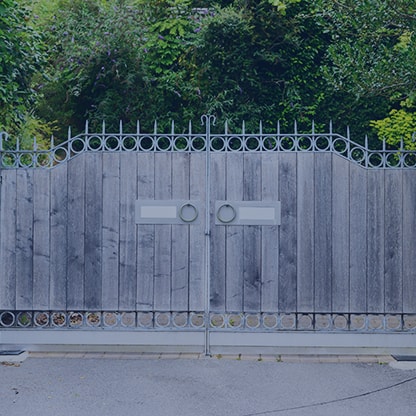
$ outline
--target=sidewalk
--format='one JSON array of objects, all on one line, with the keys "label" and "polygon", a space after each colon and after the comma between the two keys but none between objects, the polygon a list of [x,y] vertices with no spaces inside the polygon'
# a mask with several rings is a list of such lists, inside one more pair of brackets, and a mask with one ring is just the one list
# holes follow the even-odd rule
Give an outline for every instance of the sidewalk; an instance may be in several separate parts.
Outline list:
[{"label": "sidewalk", "polygon": [[252,355],[207,357],[196,354],[157,354],[31,353],[24,362],[0,366],[0,416],[215,416],[406,416],[414,416],[416,407],[416,370],[404,371],[393,368],[387,364],[393,358],[386,356],[308,356],[294,355],[268,356]]}]

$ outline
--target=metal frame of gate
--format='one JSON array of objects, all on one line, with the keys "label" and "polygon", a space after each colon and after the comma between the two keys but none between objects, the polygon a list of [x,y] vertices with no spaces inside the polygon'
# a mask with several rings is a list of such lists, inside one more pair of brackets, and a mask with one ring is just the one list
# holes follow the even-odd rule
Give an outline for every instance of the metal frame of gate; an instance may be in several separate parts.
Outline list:
[{"label": "metal frame of gate", "polygon": [[[135,348],[139,345],[145,349],[179,348],[183,351],[203,349],[206,354],[254,348],[258,351],[293,352],[312,347],[316,350],[350,351],[359,348],[371,353],[375,350],[396,351],[415,351],[416,310],[396,311],[383,313],[327,311],[225,311],[212,308],[211,277],[211,256],[212,210],[219,225],[280,225],[280,201],[265,204],[257,201],[220,200],[213,202],[210,194],[212,186],[211,159],[213,153],[326,153],[335,155],[365,169],[384,170],[416,170],[416,152],[388,149],[384,142],[381,149],[370,149],[367,140],[364,146],[354,143],[348,133],[345,137],[333,132],[330,124],[329,133],[317,133],[312,125],[311,133],[299,133],[295,124],[293,134],[282,133],[278,124],[275,133],[265,133],[260,123],[258,133],[246,133],[244,123],[239,133],[230,133],[226,124],[224,133],[211,133],[216,118],[205,114],[201,119],[206,131],[199,133],[193,132],[191,123],[187,133],[175,133],[173,122],[170,134],[158,132],[156,123],[154,133],[142,133],[138,124],[136,133],[124,133],[121,122],[119,133],[107,133],[103,124],[102,133],[90,133],[86,124],[85,133],[72,137],[70,130],[68,140],[45,150],[37,148],[36,139],[32,149],[8,148],[7,135],[0,132],[0,173],[10,170],[52,169],[84,153],[110,152],[195,152],[205,154],[205,207],[200,207],[194,200],[156,201],[142,201],[136,204],[135,224],[189,224],[197,220],[203,222],[205,238],[204,307],[199,310],[172,311],[166,310],[73,310],[0,308],[0,345],[31,345],[33,349],[52,348],[51,345],[64,345],[68,348],[81,344],[104,348],[119,345]],[[199,213],[206,212],[203,219]]]}]

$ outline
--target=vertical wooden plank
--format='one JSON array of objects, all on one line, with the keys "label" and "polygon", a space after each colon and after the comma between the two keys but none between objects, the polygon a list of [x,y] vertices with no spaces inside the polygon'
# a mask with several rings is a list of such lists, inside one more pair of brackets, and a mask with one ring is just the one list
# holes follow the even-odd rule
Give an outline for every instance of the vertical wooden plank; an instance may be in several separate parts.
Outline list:
[{"label": "vertical wooden plank", "polygon": [[315,229],[314,220],[315,194],[314,161],[315,155],[312,153],[299,153],[297,157],[297,254],[297,310],[300,312],[310,312],[314,311],[314,270],[315,272],[314,259],[315,255],[314,250],[315,246],[314,241]]},{"label": "vertical wooden plank", "polygon": [[332,247],[332,265],[333,269],[332,286],[332,311],[341,313],[349,311],[350,287],[349,271],[350,229],[350,212],[349,208],[350,200],[350,193],[349,168],[350,162],[336,155],[333,157],[332,184]]},{"label": "vertical wooden plank", "polygon": [[384,170],[370,169],[367,174],[368,187],[368,192],[367,197],[368,201],[367,206],[367,310],[371,313],[384,313],[384,258],[384,238],[385,220],[384,201],[385,199]]},{"label": "vertical wooden plank", "polygon": [[225,172],[226,164],[226,153],[211,153],[211,165],[210,208],[211,228],[210,251],[211,256],[210,260],[210,307],[213,312],[225,312],[225,296],[226,264],[225,255],[226,247],[225,240],[226,226],[220,225],[215,225],[215,201],[220,200],[225,200],[226,194],[226,176]]},{"label": "vertical wooden plank", "polygon": [[33,170],[17,170],[17,197],[16,238],[16,308],[22,310],[31,310],[33,303]]},{"label": "vertical wooden plank", "polygon": [[332,154],[328,153],[317,153],[315,157],[315,266],[315,312],[331,312],[332,302],[332,264],[331,260],[332,244]]},{"label": "vertical wooden plank", "polygon": [[[155,225],[155,265],[154,288],[154,301],[155,309],[160,310],[170,310],[171,304],[171,296],[172,256],[172,225]],[[157,153],[155,156],[155,198],[158,200],[172,200],[172,155],[169,153]]]},{"label": "vertical wooden plank", "polygon": [[[261,226],[255,225],[242,227],[244,232],[243,241],[244,245],[243,258],[244,296],[244,311],[257,312],[261,311],[261,284],[262,280],[261,271]],[[244,201],[257,201],[261,200],[261,153],[246,153],[244,156]]]},{"label": "vertical wooden plank", "polygon": [[0,309],[8,309],[13,310],[16,306],[16,205],[17,201],[16,196],[16,170],[1,170],[2,183],[0,185],[0,190],[1,194],[0,199],[1,204],[0,209],[0,293]]},{"label": "vertical wooden plank", "polygon": [[[154,309],[154,283],[155,229],[155,225],[138,225],[137,228],[137,286],[137,310],[145,311]],[[154,153],[140,153],[137,155],[138,165],[138,200],[153,200],[155,193],[155,166]]]},{"label": "vertical wooden plank", "polygon": [[85,284],[84,279],[90,277],[85,275],[85,223],[92,220],[86,216],[86,203],[85,184],[87,172],[85,168],[86,154],[82,154],[78,157],[68,161],[68,257],[67,266],[68,270],[67,293],[67,305],[68,309],[79,310],[83,310],[85,306],[84,292]]},{"label": "vertical wooden plank", "polygon": [[190,155],[190,200],[200,201],[201,205],[201,210],[199,213],[199,223],[195,224],[190,227],[190,241],[189,254],[190,260],[189,269],[190,273],[189,284],[189,307],[190,311],[200,311],[204,310],[205,277],[206,265],[206,249],[205,242],[206,238],[204,234],[205,228],[206,190],[206,155],[201,152],[192,152]]},{"label": "vertical wooden plank", "polygon": [[103,209],[102,250],[102,310],[118,310],[119,285],[119,225],[120,209],[119,205],[120,195],[120,153],[103,153]]},{"label": "vertical wooden plank", "polygon": [[[260,309],[264,312],[276,312],[278,309],[278,292],[279,248],[279,225],[273,226],[263,226],[261,240],[261,263],[262,289],[261,298],[262,304]],[[261,185],[262,183],[261,199],[264,201],[270,201],[277,202],[279,199],[279,154],[270,152],[262,154]]]},{"label": "vertical wooden plank", "polygon": [[103,214],[103,173],[102,168],[103,158],[103,154],[101,153],[85,153],[87,170],[85,188],[86,196],[85,200],[86,204],[85,211],[86,218],[85,229],[85,304],[87,310],[101,310],[102,302],[102,236]]},{"label": "vertical wooden plank", "polygon": [[350,171],[350,311],[357,313],[367,311],[367,241],[366,235],[367,225],[367,170],[357,165],[351,164]]},{"label": "vertical wooden plank", "polygon": [[403,285],[402,262],[403,239],[402,218],[402,200],[403,196],[402,181],[402,171],[398,170],[387,170],[385,173],[385,266],[385,313],[400,313],[403,309]]},{"label": "vertical wooden plank", "polygon": [[44,169],[36,169],[34,172],[34,201],[33,250],[33,308],[38,310],[47,309],[49,306],[49,293],[50,253],[50,181],[51,171]]},{"label": "vertical wooden plank", "polygon": [[119,310],[135,310],[136,306],[137,280],[137,261],[136,243],[135,202],[137,198],[137,158],[135,153],[129,152],[124,152],[120,154],[120,244],[119,248],[120,252],[119,279]]},{"label": "vertical wooden plank", "polygon": [[[172,277],[171,310],[176,311],[187,311],[189,306],[188,302],[189,282],[189,234],[190,228],[194,225],[181,225],[172,225]],[[189,199],[190,172],[189,169],[189,153],[176,152],[172,154],[172,200],[185,200]]]},{"label": "vertical wooden plank", "polygon": [[[242,226],[226,226],[226,283],[226,310],[230,312],[239,312],[243,311],[244,265],[244,234]],[[226,155],[226,200],[231,202],[234,201],[240,201],[244,199],[244,183],[243,179],[244,165],[244,159],[242,153],[230,153]]]},{"label": "vertical wooden plank", "polygon": [[416,238],[415,234],[416,226],[416,170],[405,170],[403,173],[403,313],[415,313],[416,311],[416,261]]},{"label": "vertical wooden plank", "polygon": [[297,212],[297,156],[295,153],[283,153],[280,155],[279,176],[279,188],[281,204],[281,215],[280,238],[279,244],[280,248],[279,263],[279,310],[283,312],[295,312],[297,308]]},{"label": "vertical wooden plank", "polygon": [[51,228],[50,255],[50,304],[48,308],[58,310],[65,310],[67,306],[66,304],[67,264],[67,245],[68,195],[67,172],[67,163],[64,162],[51,170],[51,213],[50,224]]}]

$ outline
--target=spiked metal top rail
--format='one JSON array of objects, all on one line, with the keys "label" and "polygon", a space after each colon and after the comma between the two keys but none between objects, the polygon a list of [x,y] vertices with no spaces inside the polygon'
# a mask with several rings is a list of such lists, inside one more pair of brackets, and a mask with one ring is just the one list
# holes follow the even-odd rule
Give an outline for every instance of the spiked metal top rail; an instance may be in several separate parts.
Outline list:
[{"label": "spiked metal top rail", "polygon": [[155,122],[153,133],[142,133],[138,122],[136,133],[124,133],[121,121],[118,133],[107,133],[103,122],[102,133],[90,133],[87,122],[83,133],[73,136],[70,128],[68,132],[68,139],[62,143],[56,145],[52,137],[50,149],[39,149],[34,137],[32,149],[22,149],[18,140],[14,149],[6,149],[4,145],[8,138],[7,132],[0,132],[0,168],[5,169],[28,168],[51,168],[59,164],[63,163],[84,152],[122,152],[126,151],[135,152],[203,152],[207,150],[207,143],[209,143],[209,150],[213,152],[330,152],[335,153],[365,168],[392,169],[416,169],[416,151],[404,150],[403,141],[399,149],[393,150],[386,148],[386,142],[382,143],[381,149],[370,149],[366,137],[364,146],[352,141],[348,129],[346,136],[334,133],[330,122],[329,133],[317,133],[313,123],[311,133],[299,133],[295,122],[293,133],[282,133],[278,122],[275,133],[265,133],[260,122],[258,133],[246,133],[244,122],[240,133],[230,133],[226,122],[223,133],[211,133],[210,125],[215,124],[215,117],[204,115],[201,120],[206,129],[204,133],[194,133],[190,122],[187,133],[176,133],[173,121],[170,133],[159,133]]}]

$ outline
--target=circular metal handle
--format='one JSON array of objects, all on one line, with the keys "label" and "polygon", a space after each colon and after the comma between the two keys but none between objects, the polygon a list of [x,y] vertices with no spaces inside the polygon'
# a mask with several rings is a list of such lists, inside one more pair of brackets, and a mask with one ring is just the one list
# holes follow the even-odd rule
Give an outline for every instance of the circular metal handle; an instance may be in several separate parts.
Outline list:
[{"label": "circular metal handle", "polygon": [[187,203],[183,205],[182,205],[179,211],[179,216],[181,220],[188,223],[196,220],[198,216],[198,211],[196,207],[192,204],[191,203]]},{"label": "circular metal handle", "polygon": [[237,213],[234,207],[227,203],[220,206],[217,211],[217,217],[219,221],[226,224],[232,222],[236,217]]}]

